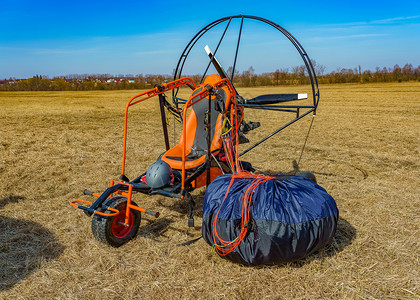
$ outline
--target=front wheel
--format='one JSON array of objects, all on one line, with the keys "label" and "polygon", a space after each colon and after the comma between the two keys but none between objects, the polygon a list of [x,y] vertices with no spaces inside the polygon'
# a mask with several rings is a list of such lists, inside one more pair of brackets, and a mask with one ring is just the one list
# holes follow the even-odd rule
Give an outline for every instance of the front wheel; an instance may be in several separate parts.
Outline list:
[{"label": "front wheel", "polygon": [[[119,247],[135,237],[138,231],[141,220],[141,214],[139,211],[131,209],[127,226],[124,225],[126,215],[127,197],[117,196],[116,197],[112,197],[105,201],[104,206],[116,209],[120,211],[118,215],[110,217],[107,217],[96,214],[93,215],[91,227],[94,237],[99,241],[114,247]],[[100,211],[105,212],[106,208],[101,208]],[[132,205],[137,205],[133,202],[131,202]]]}]

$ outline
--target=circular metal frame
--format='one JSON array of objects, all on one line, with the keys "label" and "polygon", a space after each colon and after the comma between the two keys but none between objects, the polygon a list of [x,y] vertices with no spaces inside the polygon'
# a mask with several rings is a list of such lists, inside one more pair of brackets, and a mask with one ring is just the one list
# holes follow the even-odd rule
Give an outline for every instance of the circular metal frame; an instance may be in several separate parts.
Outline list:
[{"label": "circular metal frame", "polygon": [[[183,69],[186,61],[191,51],[197,42],[210,30],[214,27],[224,22],[227,22],[226,27],[218,44],[213,55],[215,56],[226,32],[230,24],[233,19],[241,19],[241,25],[238,37],[235,58],[233,65],[232,77],[234,73],[241,36],[242,26],[245,19],[251,19],[259,21],[269,25],[281,32],[293,45],[299,53],[305,65],[311,84],[312,88],[313,104],[316,110],[319,100],[319,92],[318,83],[312,62],[304,49],[294,36],[281,26],[267,19],[250,15],[233,15],[235,16],[230,16],[219,19],[205,26],[195,35],[187,45],[179,58],[174,75],[174,80],[181,78]],[[173,97],[176,97],[178,90],[173,90]],[[207,73],[208,66],[203,76]]]}]

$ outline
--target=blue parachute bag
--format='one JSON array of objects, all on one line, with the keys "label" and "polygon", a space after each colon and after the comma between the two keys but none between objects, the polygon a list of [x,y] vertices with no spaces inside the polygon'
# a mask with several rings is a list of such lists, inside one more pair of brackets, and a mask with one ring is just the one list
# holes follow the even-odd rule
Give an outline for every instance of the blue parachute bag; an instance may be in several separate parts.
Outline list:
[{"label": "blue parachute bag", "polygon": [[[257,265],[292,261],[300,259],[320,249],[330,242],[335,235],[339,213],[334,199],[320,186],[310,179],[298,176],[278,175],[276,179],[263,182],[256,189],[251,200],[250,219],[246,236],[235,250],[224,257],[235,262],[250,265]],[[253,179],[236,178],[233,183],[219,213],[216,225],[218,234],[223,240],[231,241],[238,237],[240,231],[242,214],[241,199],[244,192],[251,184]],[[217,177],[209,186],[206,191],[203,204],[203,216],[202,231],[203,237],[207,243],[213,246],[213,221],[222,203],[231,180],[231,173]]]}]

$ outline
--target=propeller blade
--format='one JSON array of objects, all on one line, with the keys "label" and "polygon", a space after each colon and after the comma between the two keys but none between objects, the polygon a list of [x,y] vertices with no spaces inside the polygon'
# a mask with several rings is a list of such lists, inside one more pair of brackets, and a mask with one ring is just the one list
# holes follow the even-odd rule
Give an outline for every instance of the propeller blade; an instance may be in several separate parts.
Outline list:
[{"label": "propeller blade", "polygon": [[211,60],[214,66],[222,79],[227,78],[228,78],[226,73],[216,58],[213,54],[208,45],[206,45],[204,49]]},{"label": "propeller blade", "polygon": [[[223,79],[227,78],[229,79],[226,73],[210,49],[208,45],[207,44],[204,48],[206,52],[218,73],[219,73],[219,76]],[[232,82],[231,82],[239,101],[239,102],[243,103],[244,99],[240,96],[235,87],[234,87]]]},{"label": "propeller blade", "polygon": [[245,100],[245,104],[256,104],[260,105],[265,104],[274,104],[284,102],[299,100],[307,99],[307,93],[304,93],[300,94],[270,94],[258,96],[254,98]]}]

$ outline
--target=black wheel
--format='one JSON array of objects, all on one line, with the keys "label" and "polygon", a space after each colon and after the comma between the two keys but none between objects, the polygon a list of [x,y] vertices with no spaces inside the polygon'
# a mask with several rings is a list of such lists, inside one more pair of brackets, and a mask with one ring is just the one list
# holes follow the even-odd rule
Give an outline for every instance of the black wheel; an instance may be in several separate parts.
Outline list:
[{"label": "black wheel", "polygon": [[297,173],[296,172],[296,176],[298,176],[305,177],[310,179],[316,183],[317,183],[317,182],[316,178],[314,174],[308,171],[301,171]]},{"label": "black wheel", "polygon": [[[106,217],[96,214],[93,215],[91,227],[94,237],[99,241],[114,247],[120,247],[131,239],[135,237],[138,231],[141,220],[141,212],[131,209],[130,212],[128,226],[124,226],[125,218],[126,214],[127,198],[120,196],[110,198],[104,202],[104,206],[116,209],[120,211],[118,215],[110,217]],[[106,208],[101,208],[100,211],[105,212]],[[136,205],[133,201],[132,205]]]}]

